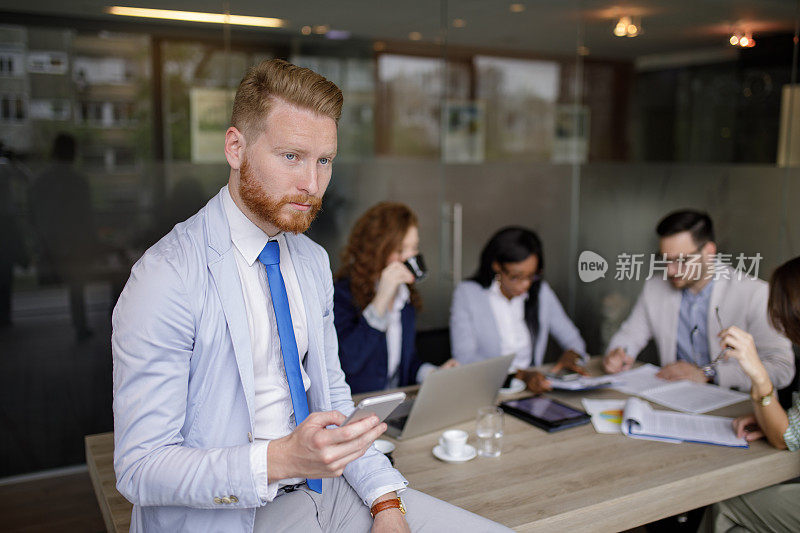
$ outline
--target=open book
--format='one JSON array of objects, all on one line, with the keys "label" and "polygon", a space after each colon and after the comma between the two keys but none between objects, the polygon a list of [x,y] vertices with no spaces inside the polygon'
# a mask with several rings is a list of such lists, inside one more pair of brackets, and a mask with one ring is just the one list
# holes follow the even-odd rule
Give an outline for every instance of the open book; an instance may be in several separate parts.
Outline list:
[{"label": "open book", "polygon": [[630,437],[669,442],[688,442],[747,448],[748,444],[746,440],[738,438],[732,429],[732,418],[704,415],[699,415],[655,410],[646,402],[637,398],[630,398],[626,402],[622,418],[621,429],[622,433]]},{"label": "open book", "polygon": [[703,413],[746,400],[750,397],[741,392],[723,388],[712,384],[703,384],[685,380],[679,381],[669,381],[658,378],[654,375],[661,369],[651,364],[645,364],[634,369],[614,375],[615,380],[612,386],[617,390],[624,393],[639,396],[672,409],[689,413]]}]

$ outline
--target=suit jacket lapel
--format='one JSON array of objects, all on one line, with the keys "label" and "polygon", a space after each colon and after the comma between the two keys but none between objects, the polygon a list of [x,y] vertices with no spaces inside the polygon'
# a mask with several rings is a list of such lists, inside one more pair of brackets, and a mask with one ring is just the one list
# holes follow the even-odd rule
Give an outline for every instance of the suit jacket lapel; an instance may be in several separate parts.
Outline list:
[{"label": "suit jacket lapel", "polygon": [[224,191],[210,201],[207,207],[208,213],[206,220],[209,242],[208,265],[225,317],[230,334],[239,373],[248,407],[251,423],[254,421],[254,371],[251,344],[242,287],[235,258],[232,252],[232,243],[227,218],[224,212],[221,195]]},{"label": "suit jacket lapel", "polygon": [[312,261],[301,244],[298,236],[286,233],[286,241],[292,258],[306,313],[308,340],[308,352],[304,365],[311,381],[310,394],[310,411],[327,410],[330,403],[324,360],[324,327],[322,323],[324,295],[314,277]]},{"label": "suit jacket lapel", "polygon": [[682,292],[667,285],[666,287],[667,291],[664,296],[663,307],[663,317],[666,334],[666,345],[658,348],[661,353],[661,360],[662,366],[676,362],[677,358],[677,333],[680,309],[680,305],[682,297]]},{"label": "suit jacket lapel", "polygon": [[481,319],[476,326],[479,332],[482,328],[486,333],[487,338],[486,340],[487,344],[491,350],[491,353],[478,355],[485,356],[505,356],[510,354],[501,353],[501,342],[498,325],[495,319],[494,313],[492,309],[492,304],[490,300],[491,296],[487,289],[483,289],[480,294],[484,297],[484,301],[477,302],[476,309],[480,310],[479,314]]}]

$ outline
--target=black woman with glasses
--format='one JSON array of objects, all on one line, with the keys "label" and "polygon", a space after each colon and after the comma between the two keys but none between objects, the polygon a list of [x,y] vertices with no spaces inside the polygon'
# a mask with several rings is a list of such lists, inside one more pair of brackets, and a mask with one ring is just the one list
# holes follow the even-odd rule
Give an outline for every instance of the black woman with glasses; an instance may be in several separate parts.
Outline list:
[{"label": "black woman with glasses", "polygon": [[729,326],[738,326],[752,334],[763,364],[772,382],[779,389],[789,385],[794,375],[794,358],[790,342],[770,325],[767,318],[768,287],[766,282],[737,270],[720,260],[716,245],[712,221],[708,214],[693,210],[681,210],[669,214],[660,221],[656,229],[659,240],[659,253],[657,259],[663,266],[663,271],[647,280],[629,316],[611,339],[604,363],[605,372],[614,373],[630,368],[635,358],[652,338],[656,343],[662,368],[657,375],[664,379],[715,383],[724,388],[750,389],[750,380],[739,364],[725,357],[718,345],[717,334]]},{"label": "black woman with glasses", "polygon": [[[533,231],[519,227],[507,227],[498,231],[483,248],[477,272],[471,278],[460,283],[455,289],[451,306],[450,333],[453,356],[459,363],[464,364],[501,356],[514,354],[511,372],[542,364],[549,336],[552,335],[564,351],[553,370],[565,370],[586,373],[581,365],[586,361],[585,343],[580,333],[565,312],[553,290],[543,278],[544,262],[542,243]],[[528,371],[519,376],[525,380],[529,389],[537,393],[550,389],[550,384],[543,374]]]}]

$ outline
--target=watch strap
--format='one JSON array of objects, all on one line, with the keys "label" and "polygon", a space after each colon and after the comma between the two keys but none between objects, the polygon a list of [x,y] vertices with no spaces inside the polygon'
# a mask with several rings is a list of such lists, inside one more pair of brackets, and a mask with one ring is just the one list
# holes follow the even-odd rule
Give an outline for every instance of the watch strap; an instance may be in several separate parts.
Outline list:
[{"label": "watch strap", "polygon": [[373,504],[371,508],[370,507],[370,512],[373,518],[382,511],[393,508],[396,508],[400,510],[402,514],[405,514],[405,509],[400,498],[398,497],[396,498],[392,498]]}]

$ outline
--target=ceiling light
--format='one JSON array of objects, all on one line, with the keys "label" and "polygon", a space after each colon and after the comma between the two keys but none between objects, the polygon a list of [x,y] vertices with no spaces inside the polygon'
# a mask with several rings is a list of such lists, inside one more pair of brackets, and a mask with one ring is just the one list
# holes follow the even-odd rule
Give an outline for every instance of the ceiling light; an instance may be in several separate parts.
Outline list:
[{"label": "ceiling light", "polygon": [[635,37],[641,34],[642,28],[641,17],[621,16],[613,30],[613,34],[618,37]]},{"label": "ceiling light", "polygon": [[518,3],[513,3],[509,5],[509,10],[514,13],[519,13],[524,12],[525,8],[524,4]]},{"label": "ceiling light", "polygon": [[156,9],[116,6],[106,8],[107,13],[115,15],[172,20],[195,22],[225,24],[278,28],[285,26],[286,22],[282,19],[250,16],[232,15],[221,13],[213,13]]},{"label": "ceiling light", "polygon": [[744,31],[738,30],[733,32],[729,39],[729,43],[733,46],[737,46],[741,48],[751,48],[755,46],[755,40],[752,35],[752,30]]},{"label": "ceiling light", "polygon": [[615,27],[613,31],[614,35],[620,37],[624,37],[627,33],[627,29],[631,22],[630,17],[625,16],[620,18]]},{"label": "ceiling light", "polygon": [[418,41],[422,39],[422,34],[419,32],[413,31],[415,32],[410,32],[408,36],[409,39],[414,41]]},{"label": "ceiling light", "polygon": [[310,35],[312,31],[312,30],[311,26],[306,25],[301,28],[301,33],[304,35]]},{"label": "ceiling light", "polygon": [[466,26],[466,22],[465,20],[460,18],[457,18],[453,20],[453,27],[458,28],[462,28]]},{"label": "ceiling light", "polygon": [[312,29],[315,34],[322,35],[326,34],[329,30],[329,26],[327,25],[317,25],[312,27]]}]

